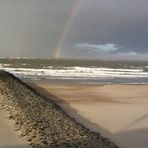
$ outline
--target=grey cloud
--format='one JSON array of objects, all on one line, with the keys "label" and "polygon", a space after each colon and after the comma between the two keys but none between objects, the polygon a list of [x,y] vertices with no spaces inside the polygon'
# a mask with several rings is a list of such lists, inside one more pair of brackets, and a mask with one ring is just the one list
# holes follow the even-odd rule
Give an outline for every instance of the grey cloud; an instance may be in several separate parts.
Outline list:
[{"label": "grey cloud", "polygon": [[118,46],[120,45],[110,43],[102,45],[95,45],[86,43],[82,43],[80,44],[76,44],[76,46],[75,47],[80,50],[88,50],[92,52],[94,51],[97,52],[116,52],[122,48],[123,47]]},{"label": "grey cloud", "polygon": [[78,14],[75,20],[73,27],[71,28],[71,32],[67,38],[69,41],[78,42],[88,42],[92,44],[97,44],[116,43],[124,47],[125,52],[131,49],[138,52],[146,52],[148,49],[148,15],[147,17],[148,12],[147,5],[148,5],[148,1],[144,0],[141,1],[137,0],[129,0],[131,1],[123,0],[118,1],[114,0],[108,1],[109,0],[102,1],[98,0],[98,1],[93,0],[91,1],[92,2],[88,1],[84,4],[83,3],[83,8]]},{"label": "grey cloud", "polygon": [[[61,57],[68,57],[73,58],[77,57],[81,58],[114,58],[111,48],[114,48],[114,44],[110,48],[110,52],[107,52],[106,46],[108,43],[115,43],[115,45],[120,45],[121,49],[114,52],[117,58],[121,57],[125,58],[127,57],[122,55],[128,55],[129,59],[130,57],[141,58],[148,59],[148,54],[147,56],[148,48],[148,10],[147,8],[148,4],[148,0],[82,0],[82,5],[81,3],[80,9],[77,13],[71,24],[68,32],[65,39],[61,52]],[[1,0],[0,3],[0,56],[29,56],[46,57],[50,57],[52,49],[55,47],[59,40],[59,38],[66,24],[67,20],[70,16],[72,8],[77,0]],[[81,50],[76,49],[75,46],[78,43],[89,43],[86,48],[92,48],[96,51],[90,54]],[[133,54],[129,55],[129,53],[137,53],[132,55]],[[100,53],[101,50],[103,53]],[[98,54],[96,54],[97,50]]]},{"label": "grey cloud", "polygon": [[52,49],[56,46],[58,40],[62,30],[64,26],[70,11],[74,3],[70,0],[65,0],[64,1],[55,0],[2,0],[0,2],[0,56],[27,56],[46,57],[50,57]]}]

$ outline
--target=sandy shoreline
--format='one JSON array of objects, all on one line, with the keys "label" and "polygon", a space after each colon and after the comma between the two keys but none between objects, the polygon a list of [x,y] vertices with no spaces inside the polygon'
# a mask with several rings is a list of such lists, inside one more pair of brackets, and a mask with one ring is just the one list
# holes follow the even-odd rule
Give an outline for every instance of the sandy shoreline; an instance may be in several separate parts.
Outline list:
[{"label": "sandy shoreline", "polygon": [[28,142],[32,146],[35,148],[43,148],[41,147],[48,148],[55,148],[59,147],[60,148],[64,148],[77,147],[82,148],[86,147],[91,148],[117,148],[118,146],[108,139],[103,137],[99,132],[94,132],[87,128],[83,125],[75,120],[74,118],[70,116],[54,101],[45,97],[39,93],[34,89],[30,87],[19,79],[10,74],[6,72],[1,72],[0,75],[0,106],[3,110],[7,112],[9,119],[14,121],[15,127],[20,132],[20,136]]},{"label": "sandy shoreline", "polygon": [[37,89],[40,93],[54,100],[62,106],[67,112],[73,116],[79,121],[89,128],[94,131],[101,132],[105,136],[109,137],[115,142],[122,148],[147,148],[148,144],[147,138],[148,136],[148,90],[148,85],[109,85],[89,86],[80,86],[74,85],[76,86],[64,85],[52,85],[45,83],[28,83],[33,87]]}]

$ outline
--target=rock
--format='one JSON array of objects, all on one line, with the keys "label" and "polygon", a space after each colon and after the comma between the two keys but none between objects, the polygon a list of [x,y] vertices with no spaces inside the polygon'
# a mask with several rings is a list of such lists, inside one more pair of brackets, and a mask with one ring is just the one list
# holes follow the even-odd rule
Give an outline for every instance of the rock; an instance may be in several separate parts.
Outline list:
[{"label": "rock", "polygon": [[86,128],[82,125],[75,121],[75,119],[71,117],[60,107],[54,102],[49,99],[43,97],[34,90],[28,86],[23,82],[8,73],[6,78],[4,76],[2,80],[0,74],[0,107],[8,111],[9,115],[9,119],[14,119],[17,129],[21,131],[21,137],[25,137],[27,141],[29,141],[33,148],[55,148],[57,147],[62,148],[118,148],[115,144],[111,142],[107,139],[102,137],[99,133],[95,133]]}]

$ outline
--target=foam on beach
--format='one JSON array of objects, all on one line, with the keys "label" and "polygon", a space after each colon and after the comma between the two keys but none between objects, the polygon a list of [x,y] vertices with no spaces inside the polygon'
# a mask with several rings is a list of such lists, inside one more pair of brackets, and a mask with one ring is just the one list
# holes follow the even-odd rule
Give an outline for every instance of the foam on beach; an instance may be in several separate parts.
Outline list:
[{"label": "foam on beach", "polygon": [[0,107],[7,111],[10,119],[14,120],[16,127],[16,129],[21,131],[21,137],[24,137],[33,147],[40,148],[44,147],[47,148],[59,147],[62,148],[71,147],[84,148],[118,148],[115,144],[109,141],[108,139],[104,138],[98,133],[93,132],[86,128],[81,124],[79,123],[73,118],[63,111],[64,110],[51,100],[48,100],[44,97],[40,95],[37,91],[27,85],[19,79],[15,77],[11,74],[0,70]]}]

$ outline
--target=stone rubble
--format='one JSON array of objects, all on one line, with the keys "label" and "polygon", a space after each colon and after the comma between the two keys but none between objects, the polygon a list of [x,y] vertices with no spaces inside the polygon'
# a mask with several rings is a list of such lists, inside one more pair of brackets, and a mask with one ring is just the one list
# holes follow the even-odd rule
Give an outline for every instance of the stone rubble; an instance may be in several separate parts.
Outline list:
[{"label": "stone rubble", "polygon": [[102,137],[99,133],[92,132],[81,124],[76,121],[66,113],[54,102],[43,97],[34,90],[28,86],[23,82],[17,78],[10,74],[6,72],[0,71],[0,108],[6,110],[9,115],[9,119],[14,120],[16,128],[15,130],[21,130],[21,137],[25,138],[34,148],[92,148],[119,148],[116,145],[107,139]]}]

